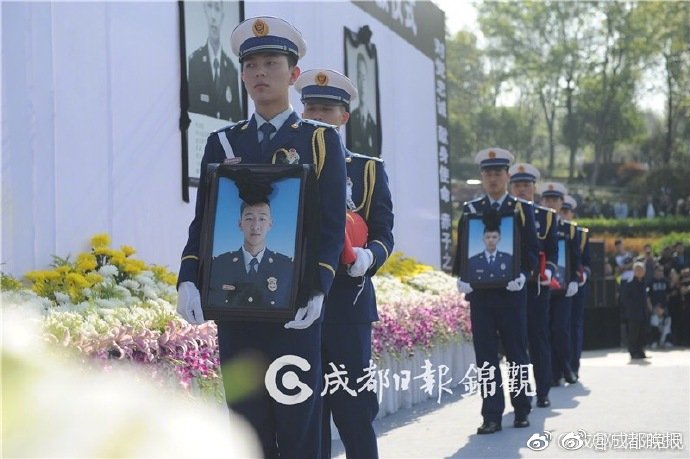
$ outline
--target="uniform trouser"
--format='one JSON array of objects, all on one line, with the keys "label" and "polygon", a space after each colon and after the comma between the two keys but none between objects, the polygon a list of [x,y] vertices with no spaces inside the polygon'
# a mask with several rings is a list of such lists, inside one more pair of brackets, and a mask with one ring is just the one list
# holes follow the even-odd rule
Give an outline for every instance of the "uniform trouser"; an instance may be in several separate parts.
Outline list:
[{"label": "uniform trouser", "polygon": [[571,315],[572,303],[571,298],[564,297],[562,293],[561,295],[552,295],[550,301],[550,328],[551,332],[552,368],[552,376],[553,380],[558,380],[566,374],[572,372],[570,364],[571,348]]},{"label": "uniform trouser", "polygon": [[378,458],[376,435],[372,423],[376,417],[379,407],[376,393],[368,390],[358,391],[365,383],[365,370],[370,364],[372,343],[371,336],[371,323],[359,324],[324,323],[322,335],[322,359],[324,376],[335,371],[331,363],[340,371],[342,364],[347,371],[348,387],[356,393],[356,396],[340,387],[331,394],[329,390],[324,396],[323,423],[322,427],[324,443],[322,447],[323,457],[330,457],[331,449],[331,441],[330,420],[331,414],[345,448],[346,456],[350,458]]},{"label": "uniform trouser", "polygon": [[632,357],[640,357],[644,355],[644,351],[646,331],[646,320],[629,320],[627,329],[628,331],[628,351]]},{"label": "uniform trouser", "polygon": [[549,393],[552,381],[549,312],[550,291],[548,286],[543,286],[538,290],[538,283],[527,283],[527,323],[530,360],[532,364],[536,385],[537,398],[546,398]]},{"label": "uniform trouser", "polygon": [[[498,360],[498,335],[500,334],[505,350],[508,363],[526,368],[529,363],[527,348],[527,322],[526,303],[527,293],[525,288],[518,292],[509,292],[505,290],[476,290],[469,295],[473,341],[478,369],[487,362],[489,368],[494,367],[495,394],[482,393],[483,398],[481,411],[484,421],[500,423],[505,407],[503,383]],[[526,394],[527,387],[522,387],[518,381],[516,390],[510,390],[510,399],[517,418],[526,417],[531,409],[531,397]]]},{"label": "uniform trouser", "polygon": [[572,299],[571,324],[571,368],[576,374],[579,373],[581,352],[582,354],[584,327],[584,313],[585,303],[588,292],[588,282],[579,287],[578,291]]},{"label": "uniform trouser", "polygon": [[[321,366],[321,324],[317,323],[304,330],[284,329],[284,323],[218,321],[218,339],[221,363],[224,371],[224,384],[228,406],[247,420],[256,432],[266,458],[321,458],[322,371]],[[230,394],[237,393],[237,388],[247,384],[247,372],[235,371],[233,377],[226,377],[225,368],[240,358],[251,359],[254,365],[261,365],[264,369],[278,358],[287,355],[297,356],[308,361],[309,370],[304,370],[293,364],[286,365],[276,373],[275,385],[282,394],[297,396],[311,389],[313,393],[305,400],[297,404],[281,403],[270,396],[264,384],[263,378],[265,371],[260,372],[260,385],[253,394],[238,400]],[[291,389],[282,385],[283,377],[291,374],[299,379],[298,383]]]}]

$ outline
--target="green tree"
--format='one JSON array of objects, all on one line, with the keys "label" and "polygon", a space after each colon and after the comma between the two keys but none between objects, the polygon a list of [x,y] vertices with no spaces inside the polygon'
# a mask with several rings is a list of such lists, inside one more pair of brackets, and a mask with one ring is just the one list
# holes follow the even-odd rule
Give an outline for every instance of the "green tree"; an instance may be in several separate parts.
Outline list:
[{"label": "green tree", "polygon": [[637,19],[645,29],[649,44],[652,48],[651,62],[660,76],[666,97],[665,112],[666,123],[661,157],[663,164],[669,164],[674,152],[684,149],[687,153],[687,147],[679,143],[682,129],[687,129],[690,110],[690,2],[642,2],[635,12]]}]

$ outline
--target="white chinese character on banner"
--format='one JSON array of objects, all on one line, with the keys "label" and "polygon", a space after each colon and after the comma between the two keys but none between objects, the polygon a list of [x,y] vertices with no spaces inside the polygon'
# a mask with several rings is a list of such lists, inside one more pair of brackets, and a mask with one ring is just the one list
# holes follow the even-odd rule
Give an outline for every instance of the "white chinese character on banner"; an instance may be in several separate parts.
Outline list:
[{"label": "white chinese character on banner", "polygon": [[405,391],[409,389],[409,384],[411,380],[411,370],[401,370],[401,377],[396,372],[393,376],[394,382],[394,386],[396,391],[401,390]]},{"label": "white chinese character on banner", "polygon": [[513,362],[508,362],[507,365],[508,375],[507,382],[504,383],[510,393],[516,395],[523,391],[525,395],[532,396],[537,394],[529,382],[529,371],[533,365],[529,364],[517,364]]},{"label": "white chinese character on banner", "polygon": [[422,365],[423,373],[419,375],[414,377],[414,379],[422,379],[424,383],[421,385],[420,389],[424,391],[429,395],[432,395],[435,384],[435,377],[430,360],[426,359],[424,365]]},{"label": "white chinese character on banner", "polygon": [[364,369],[364,375],[356,380],[357,384],[364,380],[364,383],[359,388],[357,392],[361,392],[365,390],[370,391],[376,391],[377,387],[376,374],[376,364],[370,359],[368,367]]}]

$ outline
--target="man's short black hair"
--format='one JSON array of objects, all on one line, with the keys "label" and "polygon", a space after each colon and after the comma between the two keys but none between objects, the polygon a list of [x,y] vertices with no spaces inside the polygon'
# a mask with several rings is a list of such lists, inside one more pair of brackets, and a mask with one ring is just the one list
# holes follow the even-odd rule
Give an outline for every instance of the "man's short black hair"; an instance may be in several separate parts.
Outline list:
[{"label": "man's short black hair", "polygon": [[269,208],[270,210],[270,200],[266,199],[249,204],[244,201],[242,201],[240,208],[240,218],[243,214],[245,209],[248,207],[256,206],[262,204],[266,204]]}]

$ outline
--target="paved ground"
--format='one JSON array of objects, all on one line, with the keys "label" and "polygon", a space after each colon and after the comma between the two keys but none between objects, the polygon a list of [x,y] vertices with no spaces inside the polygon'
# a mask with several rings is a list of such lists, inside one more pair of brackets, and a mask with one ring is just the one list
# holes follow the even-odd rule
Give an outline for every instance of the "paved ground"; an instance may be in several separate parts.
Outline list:
[{"label": "paved ground", "polygon": [[[481,422],[480,410],[481,400],[476,394],[464,398],[458,395],[445,397],[439,406],[434,399],[397,412],[375,422],[381,458],[422,458],[529,457],[546,458],[595,457],[607,458],[690,457],[690,349],[647,351],[650,358],[644,361],[632,361],[623,349],[584,352],[580,371],[581,381],[575,384],[552,388],[550,395],[551,408],[534,408],[530,416],[531,427],[523,429],[512,428],[513,417],[512,408],[506,401],[507,411],[503,418],[503,431],[490,435],[476,435],[476,428]],[[572,432],[571,437],[576,437],[579,429],[590,435],[590,440],[610,438],[618,432],[617,441],[627,440],[627,447],[597,451],[587,442],[577,450],[568,450],[559,445],[559,439]],[[533,433],[544,435],[548,430],[552,439],[544,450],[534,451],[526,446]],[[641,433],[653,434],[659,446],[655,449],[633,447]],[[335,457],[345,457],[341,441],[333,440],[333,452]],[[670,449],[672,433],[680,434],[682,449]],[[573,438],[571,445],[578,446],[578,438]]]}]

